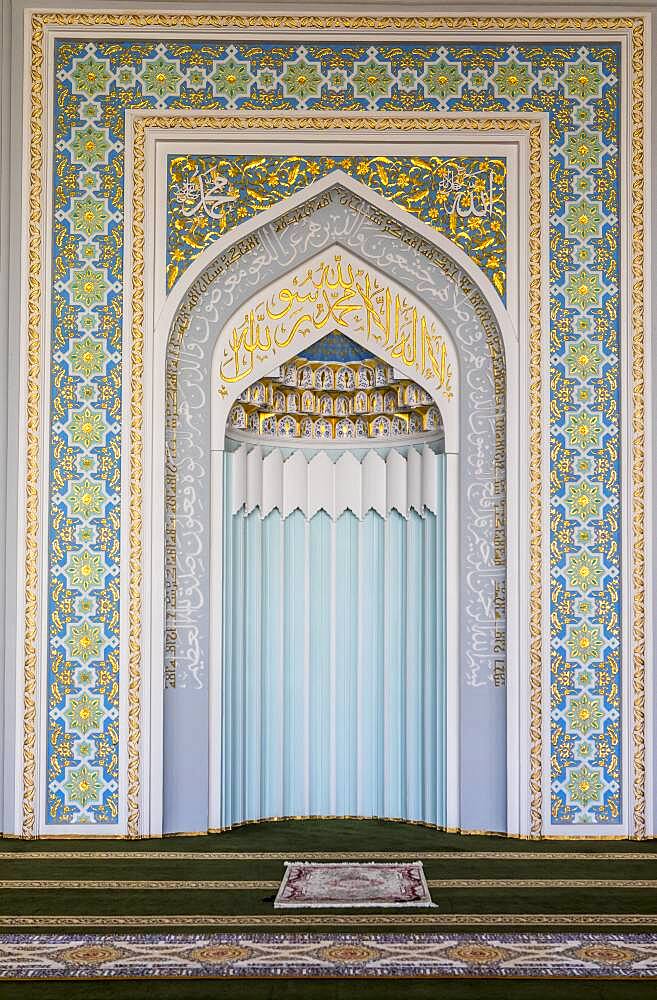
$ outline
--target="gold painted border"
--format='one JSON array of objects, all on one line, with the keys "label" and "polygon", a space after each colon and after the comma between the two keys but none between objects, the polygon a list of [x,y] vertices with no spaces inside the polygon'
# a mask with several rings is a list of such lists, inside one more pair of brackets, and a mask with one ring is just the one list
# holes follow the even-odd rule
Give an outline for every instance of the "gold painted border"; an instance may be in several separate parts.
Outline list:
[{"label": "gold painted border", "polygon": [[[31,14],[31,58],[28,221],[27,332],[27,367],[25,412],[26,450],[25,519],[23,790],[22,837],[35,836],[36,719],[38,599],[39,423],[41,364],[41,286],[40,277],[42,234],[41,190],[44,160],[42,121],[44,112],[44,29],[48,27],[113,27],[277,29],[406,30],[467,30],[476,36],[487,31],[556,31],[629,30],[632,40],[631,116],[632,120],[631,184],[632,326],[632,527],[633,643],[634,837],[645,837],[645,396],[644,206],[645,16],[612,17],[596,16],[451,16],[249,15],[59,12],[46,11]],[[530,545],[530,634],[531,834],[541,834],[541,781],[540,752],[536,769],[535,741],[541,739],[540,628],[540,588],[535,602],[535,539]],[[139,651],[130,617],[129,738],[139,737]],[[129,746],[128,833],[138,836],[139,812],[138,745]],[[141,523],[130,518],[130,539],[137,543],[130,553],[130,611],[140,615],[141,595],[133,586],[140,579]],[[132,446],[133,440],[142,438],[141,420],[131,424],[131,474],[139,459]],[[540,498],[530,495],[530,524],[533,528],[537,502],[540,522]],[[530,403],[531,439],[535,414],[533,399]],[[538,656],[539,674],[536,688],[535,663]],[[529,464],[533,476],[535,460],[533,454]],[[535,372],[530,361],[532,383]]]},{"label": "gold painted border", "polygon": [[42,861],[91,861],[96,865],[101,861],[211,861],[220,862],[245,861],[286,862],[293,853],[295,860],[328,861],[380,861],[421,860],[426,862],[439,861],[566,861],[648,862],[654,865],[657,858],[657,854],[646,852],[631,852],[507,851],[503,849],[496,851],[441,851],[337,852],[233,852],[209,851],[205,852],[183,851],[102,851],[93,849],[86,851],[20,851],[0,853],[0,862],[28,861],[35,863]]},{"label": "gold painted border", "polygon": [[[132,879],[74,880],[28,879],[0,880],[0,892],[25,890],[36,891],[60,890],[65,891],[206,891],[254,891],[279,889],[281,878],[274,880],[239,880],[235,879],[219,880]],[[450,879],[426,879],[427,887],[437,889],[475,890],[480,889],[556,889],[570,888],[574,890],[601,889],[644,889],[654,891],[657,887],[657,879],[532,879],[514,878],[502,879],[484,878]]]},{"label": "gold painted border", "polygon": [[430,913],[398,914],[380,913],[343,915],[338,912],[334,915],[310,913],[277,915],[158,914],[136,915],[85,915],[81,914],[49,915],[0,915],[0,926],[12,929],[27,928],[133,928],[173,928],[286,927],[356,927],[371,926],[448,927],[470,926],[493,927],[539,926],[558,927],[562,926],[599,928],[612,926],[623,927],[657,928],[657,914],[544,913],[517,913],[509,912],[479,913],[446,913],[436,909]]},{"label": "gold painted border", "polygon": [[645,528],[645,445],[646,441],[645,418],[645,319],[646,313],[644,291],[645,247],[644,211],[645,205],[645,103],[645,22],[642,17],[632,18],[631,158],[631,268],[632,276],[631,309],[632,348],[630,361],[632,376],[632,468],[629,486],[632,490],[632,598],[633,722],[633,746],[634,838],[643,839],[646,834],[646,784],[645,761],[646,728],[645,707],[645,657],[646,635],[645,607],[646,593],[645,570],[646,551]]},{"label": "gold painted border", "polygon": [[[532,833],[540,833],[542,812],[541,665],[541,302],[541,201],[542,179],[541,148],[542,126],[536,119],[504,117],[490,118],[397,115],[367,116],[328,116],[252,115],[247,118],[209,113],[192,117],[161,113],[141,116],[134,120],[133,155],[133,240],[131,256],[136,265],[133,280],[133,345],[139,341],[140,367],[142,371],[144,304],[143,295],[144,252],[145,145],[147,129],[194,128],[264,130],[342,129],[345,133],[364,129],[371,133],[392,132],[474,131],[484,133],[494,131],[527,133],[529,140],[529,213],[530,441],[530,590],[532,605],[530,616],[530,702],[532,710],[530,724],[531,819]],[[475,308],[486,331],[494,371],[499,355],[490,327],[488,306],[471,279],[467,278],[463,290]],[[195,284],[188,291],[171,326],[180,343],[189,324],[190,312],[198,297]],[[140,457],[134,468],[135,475],[142,475],[142,433],[137,429],[131,447]],[[131,712],[129,711],[129,747],[139,742],[139,733],[130,729]],[[134,622],[135,637],[141,635],[141,613]],[[167,406],[175,397],[173,388],[167,384]],[[142,388],[133,386],[133,401],[137,395],[141,407]],[[130,647],[132,651],[132,585],[131,581]],[[141,503],[134,503],[140,517]],[[138,663],[134,675],[141,674]],[[134,642],[139,656],[139,641]],[[130,680],[129,699],[133,692]]]}]

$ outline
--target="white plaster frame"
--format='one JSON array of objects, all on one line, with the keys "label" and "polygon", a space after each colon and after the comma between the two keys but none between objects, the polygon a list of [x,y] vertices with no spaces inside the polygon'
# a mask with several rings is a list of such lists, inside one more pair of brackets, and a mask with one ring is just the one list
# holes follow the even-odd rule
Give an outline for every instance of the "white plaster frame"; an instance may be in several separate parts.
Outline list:
[{"label": "white plaster frame", "polygon": [[[144,676],[150,675],[143,703],[150,706],[150,735],[141,756],[144,762],[150,749],[150,784],[143,810],[153,825],[146,832],[156,836],[161,830],[162,802],[163,667],[164,601],[157,582],[164,581],[164,509],[163,483],[164,455],[164,376],[167,338],[176,312],[190,286],[227,245],[289,210],[308,196],[309,188],[258,215],[206,249],[186,271],[156,316],[157,282],[162,286],[162,258],[155,270],[155,249],[162,246],[166,199],[166,155],[180,153],[183,136],[187,152],[189,145],[184,129],[153,127],[146,130],[146,186],[155,179],[155,196],[149,191],[146,206],[145,232],[151,235],[146,260],[152,263],[144,278],[148,288],[145,327],[145,374],[149,382],[144,399],[144,439],[153,451],[145,456],[144,504],[154,527],[144,538],[144,631],[142,649],[150,650],[151,666],[144,655]],[[528,462],[520,457],[528,453],[527,422],[520,414],[528,408],[528,384],[518,355],[523,353],[517,326],[484,273],[452,242],[387,200],[368,191],[367,200],[446,252],[480,288],[503,333],[506,366],[507,476],[507,825],[510,833],[529,833],[528,677],[523,676],[519,666],[528,647],[528,583],[518,569],[529,564],[528,531],[521,530],[519,505],[528,494]],[[279,128],[271,140],[260,129],[252,144],[262,153],[285,151],[285,141],[305,154],[340,145],[342,155],[391,151],[453,155],[455,146],[472,154],[507,155],[510,172],[507,212],[511,259],[527,261],[527,190],[521,197],[519,177],[528,175],[528,139],[524,131],[460,134],[455,142],[453,132],[420,134],[380,136],[350,134],[348,141],[339,129],[313,137],[311,129],[285,134]],[[196,128],[195,151],[243,151],[250,135],[211,132],[202,140]],[[513,306],[516,319],[527,312],[527,276],[518,266]],[[448,781],[447,826],[459,827],[459,786]],[[460,728],[454,726],[448,736],[448,761],[460,760]],[[459,717],[458,683],[448,684],[448,713]],[[211,721],[216,725],[221,711],[216,682],[212,682]],[[336,171],[311,185],[316,194],[336,183]],[[211,564],[219,580],[220,542],[212,545]],[[341,174],[339,182],[362,193],[362,186]],[[452,513],[459,510],[456,495],[447,499]],[[212,473],[213,489],[220,486],[217,468]],[[448,646],[448,656],[458,658],[458,650]],[[521,719],[521,705],[527,705],[527,718]],[[218,677],[218,665],[212,663],[210,672]],[[523,117],[538,118],[545,129],[545,115]],[[452,565],[458,563],[455,551],[451,552]],[[239,147],[227,145],[239,137]],[[216,762],[210,779],[216,778]],[[524,323],[522,335],[529,333]]]}]

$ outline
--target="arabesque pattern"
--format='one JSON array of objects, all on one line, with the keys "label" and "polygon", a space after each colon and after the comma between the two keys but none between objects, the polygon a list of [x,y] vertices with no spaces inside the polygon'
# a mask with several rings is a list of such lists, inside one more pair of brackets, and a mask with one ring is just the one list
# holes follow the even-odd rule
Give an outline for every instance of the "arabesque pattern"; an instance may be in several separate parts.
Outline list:
[{"label": "arabesque pattern", "polygon": [[118,823],[118,752],[119,538],[124,112],[129,108],[220,110],[546,111],[550,116],[551,443],[552,675],[552,821],[557,824],[621,822],[620,694],[620,634],[618,232],[619,50],[610,44],[420,44],[398,45],[188,42],[97,40],[59,42],[56,47],[55,212],[51,354],[51,432],[47,814],[50,824]]},{"label": "arabesque pattern", "polygon": [[506,297],[506,160],[494,157],[390,156],[205,156],[187,155],[168,157],[167,290],[171,289],[184,271],[206,247],[239,224],[336,169],[344,171],[446,235],[472,258],[493,284],[503,301]]}]

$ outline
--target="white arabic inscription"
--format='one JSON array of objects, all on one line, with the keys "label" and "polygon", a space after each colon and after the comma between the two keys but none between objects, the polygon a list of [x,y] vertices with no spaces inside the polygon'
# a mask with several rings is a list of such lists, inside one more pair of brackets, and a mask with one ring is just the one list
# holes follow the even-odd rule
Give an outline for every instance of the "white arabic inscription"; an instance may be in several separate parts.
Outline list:
[{"label": "white arabic inscription", "polygon": [[225,177],[213,177],[210,168],[202,173],[198,171],[189,178],[175,185],[172,191],[173,201],[181,207],[181,211],[184,216],[189,218],[202,211],[209,217],[216,220],[220,218],[223,204],[239,199],[237,194],[226,193],[229,183]]}]

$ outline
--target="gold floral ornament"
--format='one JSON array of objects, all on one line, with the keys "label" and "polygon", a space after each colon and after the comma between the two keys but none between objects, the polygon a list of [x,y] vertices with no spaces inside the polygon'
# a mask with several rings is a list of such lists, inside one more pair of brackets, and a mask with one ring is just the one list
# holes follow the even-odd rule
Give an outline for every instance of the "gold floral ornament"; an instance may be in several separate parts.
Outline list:
[{"label": "gold floral ornament", "polygon": [[98,802],[103,785],[100,774],[97,770],[90,768],[87,764],[83,764],[78,770],[71,769],[63,786],[67,793],[70,801],[84,808],[93,803]]},{"label": "gold floral ornament", "polygon": [[87,378],[93,375],[101,373],[104,369],[105,350],[102,343],[90,337],[86,337],[81,341],[77,342],[70,353],[70,363],[72,371]]},{"label": "gold floral ornament", "polygon": [[104,273],[88,266],[74,273],[70,285],[72,302],[88,308],[104,303],[109,286]]},{"label": "gold floral ornament", "polygon": [[591,271],[582,270],[570,275],[565,290],[566,303],[571,307],[580,308],[585,311],[594,306],[599,305],[603,289],[601,283],[599,274]]},{"label": "gold floral ornament", "polygon": [[497,71],[492,77],[497,93],[501,96],[509,98],[512,102],[516,102],[518,98],[528,95],[534,83],[533,77],[527,64],[513,59],[508,62],[497,65]]},{"label": "gold floral ornament", "polygon": [[564,221],[569,233],[582,239],[599,236],[601,231],[602,215],[599,205],[587,199],[569,204]]},{"label": "gold floral ornament", "polygon": [[568,785],[568,790],[573,801],[580,804],[585,808],[593,803],[602,801],[602,781],[599,772],[594,770],[587,765],[583,765],[578,770],[571,770]]},{"label": "gold floral ornament", "polygon": [[569,486],[565,501],[569,516],[572,520],[585,521],[599,517],[603,501],[600,485],[586,480]]},{"label": "gold floral ornament", "polygon": [[582,379],[586,379],[599,376],[603,360],[598,345],[593,341],[586,339],[569,345],[565,360],[566,366],[570,375]]},{"label": "gold floral ornament", "polygon": [[110,149],[110,143],[105,132],[90,124],[83,128],[74,130],[71,148],[74,158],[88,168],[93,168],[104,161]]},{"label": "gold floral ornament", "polygon": [[161,55],[151,61],[147,62],[140,76],[143,86],[144,92],[152,94],[161,99],[170,95],[177,93],[182,77],[175,62],[166,59]]},{"label": "gold floral ornament", "polygon": [[591,555],[585,551],[580,554],[571,557],[568,562],[567,573],[569,586],[574,589],[585,593],[599,588],[603,573],[603,568],[599,557]]},{"label": "gold floral ornament", "polygon": [[585,128],[570,135],[565,146],[565,156],[573,165],[583,170],[599,166],[601,162],[602,150],[602,145],[598,134]]},{"label": "gold floral ornament", "polygon": [[356,97],[367,97],[371,103],[380,98],[389,95],[394,80],[389,71],[387,64],[373,58],[365,63],[358,64],[352,76],[352,83]]},{"label": "gold floral ornament", "polygon": [[282,76],[282,80],[288,93],[302,101],[310,97],[316,97],[320,94],[322,83],[321,71],[316,64],[301,58],[297,61],[288,63]]},{"label": "gold floral ornament", "polygon": [[75,412],[70,421],[69,427],[72,443],[81,445],[86,448],[99,444],[103,441],[105,433],[105,424],[101,414],[88,408]]},{"label": "gold floral ornament", "polygon": [[570,413],[565,430],[569,447],[574,449],[585,450],[595,446],[600,447],[603,430],[598,413],[586,412]]},{"label": "gold floral ornament", "polygon": [[439,231],[448,235],[486,274],[502,298],[506,289],[506,161],[498,157],[384,156],[364,157],[290,156],[203,156],[187,155],[168,158],[167,289],[171,289],[182,274],[207,246],[246,220],[339,168]]},{"label": "gold floral ornament", "polygon": [[99,626],[94,626],[86,622],[84,622],[79,625],[72,625],[70,632],[70,636],[68,644],[70,655],[72,659],[78,659],[85,663],[99,656],[101,641],[101,630]]},{"label": "gold floral ornament", "polygon": [[442,58],[436,62],[428,64],[421,79],[425,87],[426,93],[442,100],[455,96],[460,96],[465,81],[465,77],[457,65]]},{"label": "gold floral ornament", "polygon": [[96,482],[87,479],[72,483],[68,499],[71,511],[76,516],[84,518],[100,515],[104,509],[105,499],[102,487]]},{"label": "gold floral ornament", "polygon": [[106,91],[108,84],[112,78],[112,74],[105,60],[100,60],[91,55],[86,59],[78,62],[71,76],[77,91],[89,97],[93,97]]},{"label": "gold floral ornament", "polygon": [[580,626],[572,628],[567,639],[567,645],[569,653],[573,659],[586,664],[598,658],[603,644],[601,633],[599,628],[584,623]]},{"label": "gold floral ornament", "polygon": [[91,697],[88,693],[84,692],[78,697],[71,697],[64,714],[71,729],[85,736],[94,730],[98,729],[103,717],[103,711],[100,698]]},{"label": "gold floral ornament", "polygon": [[105,202],[90,195],[75,200],[73,209],[71,213],[71,222],[73,230],[81,233],[90,238],[104,231],[110,218]]},{"label": "gold floral ornament", "polygon": [[573,698],[570,702],[567,713],[569,723],[574,730],[586,736],[591,731],[599,728],[604,715],[599,698],[591,698],[587,693],[579,697]]},{"label": "gold floral ornament", "polygon": [[72,586],[85,592],[93,588],[98,588],[102,583],[104,575],[104,568],[100,553],[91,552],[87,550],[70,554],[67,570],[69,582]]},{"label": "gold floral ornament", "polygon": [[603,79],[598,65],[586,59],[582,59],[575,64],[571,65],[564,78],[564,84],[569,94],[579,98],[584,101],[601,97]]},{"label": "gold floral ornament", "polygon": [[217,63],[215,69],[210,78],[215,90],[219,96],[227,96],[231,102],[237,97],[248,95],[253,77],[249,70],[248,65],[231,57],[224,61]]}]

